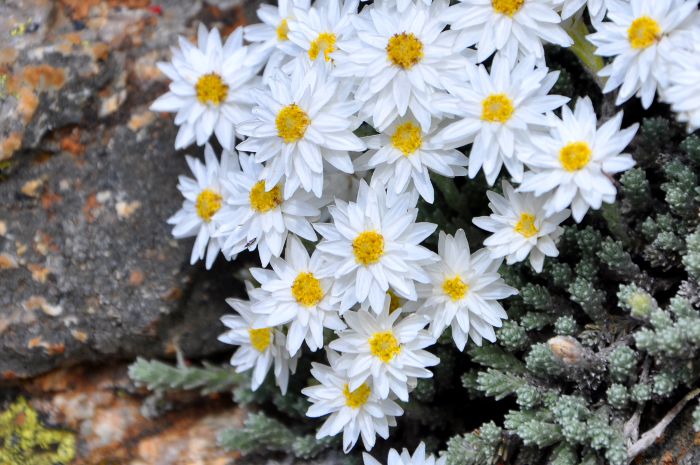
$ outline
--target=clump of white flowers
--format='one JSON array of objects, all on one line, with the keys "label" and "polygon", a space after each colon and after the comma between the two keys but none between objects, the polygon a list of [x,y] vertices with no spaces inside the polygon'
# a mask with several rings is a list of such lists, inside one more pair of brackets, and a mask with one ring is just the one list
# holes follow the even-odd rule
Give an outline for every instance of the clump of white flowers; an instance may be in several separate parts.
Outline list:
[{"label": "clump of white flowers", "polygon": [[[229,329],[219,340],[239,347],[230,362],[240,371],[252,370],[252,389],[261,385],[271,367],[283,393],[303,351],[325,349],[328,365],[315,363],[311,372],[318,382],[302,391],[310,401],[308,417],[327,417],[317,437],[342,434],[345,453],[360,439],[368,451],[379,436],[386,439],[420,378],[432,377],[431,368],[440,362],[430,349],[448,328],[458,349],[496,339],[495,329],[508,317],[500,301],[518,293],[500,277],[499,266],[528,260],[535,273],[542,270],[546,257],[558,256],[557,242],[570,215],[579,223],[589,210],[614,202],[617,192],[613,176],[634,166],[634,160],[624,152],[639,126],[622,127],[622,112],[601,122],[587,96],[568,106],[569,97],[549,94],[559,75],[546,67],[544,44],[569,47],[575,43],[566,31],[572,21],[591,20],[588,50],[608,59],[607,67],[590,70],[607,79],[601,92],[618,91],[618,105],[637,95],[646,109],[658,94],[692,130],[700,126],[700,20],[696,0],[461,0],[451,5],[448,0],[280,0],[277,7],[264,5],[258,10],[262,23],[236,30],[223,44],[218,32],[199,26],[197,47],[182,38],[171,62],[159,67],[173,81],[168,92],[153,103],[152,110],[174,112],[179,129],[176,148],[206,144],[204,162],[187,157],[195,179],[181,176],[178,187],[185,198],[183,208],[170,219],[175,238],[196,236],[191,262],[203,259],[209,269],[220,251],[229,261],[245,250],[258,251],[262,268],[250,269],[257,286],[248,285],[249,300],[228,299],[237,314],[221,318]],[[500,177],[499,190],[487,193],[491,215],[470,220],[489,234],[483,249],[471,252],[465,231],[440,232],[437,251],[422,245],[438,225],[418,221],[418,202],[434,203],[433,176],[438,175],[468,183],[481,172],[492,187]],[[443,464],[445,460],[426,455],[423,443],[414,453],[390,451],[389,465]],[[224,151],[219,158],[207,143],[213,134]],[[365,455],[365,465],[379,465],[375,459]]]}]

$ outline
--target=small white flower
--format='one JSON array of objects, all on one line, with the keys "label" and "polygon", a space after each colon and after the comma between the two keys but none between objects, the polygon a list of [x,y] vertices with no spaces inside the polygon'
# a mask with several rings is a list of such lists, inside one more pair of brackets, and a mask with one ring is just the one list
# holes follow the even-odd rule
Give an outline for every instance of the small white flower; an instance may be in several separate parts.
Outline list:
[{"label": "small white flower", "polygon": [[461,119],[450,124],[439,133],[434,140],[457,145],[473,143],[469,159],[469,177],[473,179],[482,168],[488,183],[492,186],[504,163],[511,176],[518,182],[522,179],[523,165],[516,153],[518,149],[539,128],[547,125],[545,113],[560,107],[568,101],[568,97],[548,94],[558,79],[559,72],[550,72],[544,67],[535,67],[534,57],[524,58],[512,68],[507,58],[499,54],[494,57],[489,75],[483,65],[466,67],[468,81],[448,83],[448,91],[455,96],[434,102],[448,113],[458,115]]},{"label": "small white flower", "polygon": [[205,267],[210,269],[222,245],[220,239],[214,236],[221,225],[219,218],[226,209],[227,192],[223,189],[222,182],[231,173],[239,170],[237,161],[231,153],[226,151],[222,153],[220,165],[210,144],[205,145],[205,163],[186,155],[186,160],[196,179],[185,176],[179,176],[178,188],[185,198],[181,209],[166,221],[173,226],[172,235],[178,239],[196,236],[189,263],[193,264],[206,256]]},{"label": "small white flower", "polygon": [[606,57],[614,57],[613,62],[602,69],[598,75],[608,78],[603,91],[608,92],[620,88],[616,102],[619,106],[636,94],[640,98],[645,109],[650,107],[658,86],[667,86],[669,76],[668,61],[674,52],[670,35],[688,25],[688,20],[697,16],[697,0],[631,0],[626,2],[620,1],[608,1],[608,17],[610,21],[594,24],[598,32],[589,35],[587,39],[597,47],[596,54]]},{"label": "small white flower", "polygon": [[224,149],[232,150],[235,136],[234,126],[248,118],[252,104],[250,93],[256,84],[257,67],[247,61],[248,47],[243,45],[243,29],[238,29],[233,32],[222,47],[219,31],[213,28],[209,33],[201,23],[198,30],[198,46],[194,46],[183,37],[179,39],[179,48],[174,48],[172,63],[158,63],[159,69],[173,81],[168,92],[156,100],[149,108],[154,111],[177,112],[174,123],[180,127],[175,143],[175,149],[183,148],[196,141],[197,145],[204,145],[214,133]]},{"label": "small white flower", "polygon": [[495,52],[500,51],[514,60],[517,56],[533,56],[541,62],[544,58],[543,42],[556,44],[566,48],[574,42],[560,26],[561,18],[555,10],[551,0],[460,0],[460,3],[449,8],[443,16],[453,30],[461,31],[466,46],[476,44],[478,62],[483,62]]},{"label": "small white flower", "polygon": [[355,116],[361,104],[350,98],[352,83],[331,78],[323,67],[313,67],[297,63],[291,76],[278,73],[269,80],[270,90],[256,92],[257,105],[253,110],[255,118],[239,126],[240,133],[250,137],[238,145],[238,149],[247,152],[256,152],[255,159],[258,163],[267,162],[263,174],[267,185],[277,185],[284,176],[284,197],[289,198],[299,187],[321,198],[323,186],[324,160],[343,173],[353,173],[353,166],[348,151],[365,151],[365,144],[353,132],[362,122]]},{"label": "small white flower", "polygon": [[365,450],[369,450],[374,446],[377,434],[384,439],[388,438],[390,426],[396,426],[396,417],[402,415],[403,411],[399,405],[390,398],[380,399],[370,382],[362,384],[355,389],[350,389],[350,381],[344,371],[338,368],[338,354],[329,350],[327,351],[330,367],[316,363],[312,363],[311,373],[321,384],[305,388],[301,391],[313,405],[307,410],[307,416],[314,418],[330,415],[316,434],[317,439],[338,434],[343,430],[343,450],[347,453],[353,448],[361,434]]},{"label": "small white flower", "polygon": [[536,197],[531,193],[524,194],[515,192],[511,185],[504,181],[503,186],[504,197],[492,191],[486,192],[490,201],[489,206],[493,212],[491,216],[474,218],[473,223],[480,228],[493,233],[484,243],[493,258],[501,258],[505,257],[509,265],[522,261],[529,255],[530,263],[536,272],[542,272],[545,256],[556,257],[559,253],[556,246],[556,242],[563,232],[559,224],[569,217],[570,213],[568,209],[549,215],[544,212],[544,205],[549,198],[546,196]]},{"label": "small white flower", "polygon": [[382,186],[386,187],[389,195],[398,194],[415,189],[426,202],[434,203],[434,191],[430,177],[430,171],[449,178],[466,175],[467,171],[464,167],[468,165],[468,158],[450,145],[434,140],[434,135],[441,127],[433,125],[430,132],[425,133],[413,118],[402,118],[395,122],[384,133],[364,138],[365,143],[371,149],[354,161],[356,170],[361,171],[373,169],[372,180]]},{"label": "small white flower", "polygon": [[324,63],[330,65],[334,63],[339,45],[353,37],[355,31],[351,22],[357,11],[359,0],[331,0],[329,1],[317,1],[315,5],[307,10],[297,8],[293,9],[294,19],[288,22],[289,32],[288,36],[290,41],[295,44],[302,50],[297,59],[306,63],[313,62]]},{"label": "small white flower", "polygon": [[426,299],[422,312],[430,318],[430,331],[436,339],[451,324],[453,340],[459,349],[463,351],[469,337],[480,347],[483,338],[494,343],[496,339],[493,327],[501,327],[503,319],[507,319],[507,314],[498,301],[517,294],[516,290],[505,283],[497,271],[503,259],[493,259],[487,249],[482,249],[471,255],[465,232],[461,229],[453,236],[440,232],[438,251],[442,261],[428,267],[431,278],[431,284],[422,288],[422,294]]},{"label": "small white flower", "polygon": [[621,131],[622,111],[597,129],[597,119],[591,100],[586,97],[577,101],[574,113],[567,107],[562,108],[562,119],[550,114],[551,129],[548,135],[533,134],[530,140],[531,144],[524,156],[525,163],[533,170],[525,173],[523,181],[517,190],[525,192],[533,192],[537,196],[552,192],[553,193],[544,204],[546,214],[552,215],[571,206],[572,216],[579,223],[590,208],[599,209],[602,203],[613,203],[616,195],[616,189],[610,175],[630,169],[635,163],[630,155],[622,153],[636,134],[639,125],[635,124]]},{"label": "small white flower", "polygon": [[341,314],[355,304],[369,301],[371,307],[377,314],[383,310],[386,293],[390,287],[401,296],[410,300],[416,300],[415,282],[427,282],[428,277],[423,268],[425,264],[430,263],[436,259],[435,254],[419,244],[435,230],[436,225],[429,223],[415,223],[419,211],[415,208],[417,197],[402,193],[390,202],[384,189],[378,186],[369,186],[361,180],[357,201],[348,203],[337,199],[334,206],[328,207],[333,220],[333,224],[314,224],[315,229],[325,238],[316,247],[324,254],[325,269],[336,278],[332,293],[341,300],[340,308]]},{"label": "small white flower", "polygon": [[285,347],[285,335],[277,329],[268,327],[260,328],[254,324],[255,316],[250,309],[251,304],[255,303],[256,293],[251,284],[246,281],[246,287],[252,302],[231,298],[225,301],[237,311],[238,315],[224,315],[221,319],[224,325],[231,329],[219,336],[218,340],[227,344],[238,345],[239,347],[233,355],[230,364],[235,367],[237,372],[241,373],[252,369],[251,388],[254,392],[261,385],[273,364],[276,383],[280,388],[282,394],[286,394],[290,371],[293,375],[296,369],[297,357],[290,357]]},{"label": "small white flower", "polygon": [[332,279],[322,277],[321,270],[320,253],[315,250],[311,258],[298,237],[290,236],[287,241],[284,260],[273,256],[271,262],[272,270],[254,268],[250,270],[254,278],[261,284],[261,289],[268,293],[250,308],[257,315],[261,315],[258,320],[262,326],[276,326],[291,323],[288,330],[286,346],[291,356],[296,355],[304,340],[313,352],[323,347],[323,327],[338,330],[345,329],[345,325],[338,315],[338,311],[330,294]]},{"label": "small white flower", "polygon": [[[394,448],[390,449],[388,456],[387,465],[446,465],[447,455],[437,458],[431,454],[426,457],[425,445],[422,441],[415,450],[413,456],[405,447],[400,454]],[[363,461],[364,465],[383,465],[367,453],[363,453]]]},{"label": "small white flower", "polygon": [[311,241],[316,241],[317,237],[310,222],[320,216],[320,202],[313,195],[299,191],[286,200],[282,194],[283,185],[268,186],[262,178],[263,165],[255,163],[252,156],[240,154],[239,158],[242,171],[232,173],[224,182],[224,187],[229,193],[226,201],[229,207],[219,218],[221,226],[217,234],[224,242],[222,249],[229,254],[236,254],[246,249],[252,251],[257,248],[263,266],[267,266],[272,256],[279,257],[289,232]]},{"label": "small white flower", "polygon": [[409,108],[426,133],[430,128],[431,117],[442,117],[430,102],[433,92],[444,90],[441,80],[445,74],[459,72],[468,60],[454,49],[456,34],[451,31],[444,31],[447,22],[437,19],[447,7],[448,0],[434,0],[431,5],[410,2],[404,12],[398,13],[393,2],[380,2],[366,8],[370,13],[357,16],[353,22],[357,30],[357,37],[340,45],[341,52],[334,70],[334,76],[355,77],[360,81],[356,96],[366,102],[361,115],[380,131],[384,131],[396,118],[405,116]]},{"label": "small white flower", "polygon": [[[389,3],[396,3],[397,10],[402,13],[415,1],[422,1],[426,6],[430,6],[433,0],[375,0],[374,3],[384,2]],[[369,0],[360,0],[363,1],[371,1]]]},{"label": "small white flower", "polygon": [[677,117],[680,122],[687,123],[689,131],[694,131],[700,128],[700,30],[694,30],[692,35],[684,36],[684,48],[679,47],[670,66],[669,81],[668,86],[662,92],[663,99],[670,104],[673,111],[677,113]]},{"label": "small white flower", "polygon": [[440,359],[423,349],[436,342],[423,328],[430,322],[425,315],[413,313],[401,318],[402,310],[389,311],[389,297],[385,302],[384,310],[378,315],[363,310],[348,312],[343,316],[349,328],[339,334],[339,338],[329,344],[330,348],[342,353],[338,367],[347,371],[350,389],[355,390],[369,379],[380,398],[388,398],[391,392],[404,402],[408,401],[408,393],[415,385],[417,378],[430,378],[433,374],[426,367],[437,365]]},{"label": "small white flower", "polygon": [[587,7],[590,18],[594,22],[601,22],[604,18],[607,12],[607,4],[609,0],[554,0],[554,4],[561,8],[561,15],[563,19],[567,19],[573,16],[585,7]]},{"label": "small white flower", "polygon": [[244,31],[245,39],[252,44],[249,52],[250,60],[254,63],[266,66],[262,80],[266,81],[269,76],[293,57],[297,56],[302,51],[296,44],[289,40],[289,21],[294,20],[294,10],[307,11],[310,7],[310,0],[279,0],[277,6],[262,3],[256,13],[261,22],[245,26]]}]

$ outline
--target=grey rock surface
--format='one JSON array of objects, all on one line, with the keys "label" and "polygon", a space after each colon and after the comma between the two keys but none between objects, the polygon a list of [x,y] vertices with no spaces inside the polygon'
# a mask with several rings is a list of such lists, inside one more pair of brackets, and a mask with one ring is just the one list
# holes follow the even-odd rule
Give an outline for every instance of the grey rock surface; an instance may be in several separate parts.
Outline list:
[{"label": "grey rock surface", "polygon": [[[183,155],[172,148],[176,131],[171,116],[148,112],[148,104],[166,89],[167,83],[154,64],[169,58],[169,48],[179,33],[193,38],[199,20],[227,31],[244,21],[256,2],[247,2],[246,9],[234,2],[208,4],[189,0],[173,0],[151,5],[148,0],[73,1],[12,0],[0,3],[0,223],[0,377],[7,379],[29,377],[56,367],[87,361],[106,362],[120,358],[172,355],[177,346],[186,356],[196,357],[227,349],[215,340],[221,329],[218,319],[227,309],[224,298],[240,292],[233,273],[242,265],[219,262],[211,272],[189,264],[191,241],[173,241],[166,219],[178,209],[182,200],[176,188],[177,176],[188,172]],[[194,147],[186,152],[199,153]]]}]

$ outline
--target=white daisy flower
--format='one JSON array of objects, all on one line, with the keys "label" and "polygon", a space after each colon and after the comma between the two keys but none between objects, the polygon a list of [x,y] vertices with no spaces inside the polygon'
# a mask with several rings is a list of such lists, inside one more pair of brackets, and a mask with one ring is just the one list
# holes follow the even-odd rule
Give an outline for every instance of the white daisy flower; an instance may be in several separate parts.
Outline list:
[{"label": "white daisy flower", "polygon": [[438,338],[446,328],[451,325],[453,339],[459,350],[463,351],[469,337],[480,347],[483,338],[494,343],[496,339],[493,327],[502,327],[502,320],[508,317],[498,300],[517,294],[517,290],[507,285],[497,272],[503,259],[493,259],[487,249],[482,249],[471,255],[465,232],[459,229],[454,237],[441,232],[437,249],[442,261],[428,267],[431,278],[431,285],[422,287],[422,294],[426,301],[422,310],[431,320],[430,331],[433,337]]},{"label": "white daisy flower", "polygon": [[355,304],[367,301],[377,314],[383,310],[386,292],[391,288],[401,296],[410,300],[416,300],[415,282],[427,282],[428,277],[423,268],[425,264],[433,262],[436,258],[435,254],[419,244],[435,230],[436,225],[429,223],[415,223],[418,212],[416,207],[417,197],[402,193],[390,202],[384,189],[378,186],[369,186],[361,180],[357,201],[348,203],[338,199],[328,208],[333,219],[333,224],[314,224],[315,229],[325,238],[316,246],[324,255],[326,270],[336,278],[332,292],[334,296],[339,298],[341,314]]},{"label": "white daisy flower", "polygon": [[247,61],[248,47],[243,45],[243,31],[239,28],[230,35],[223,46],[217,29],[213,29],[209,32],[201,23],[198,30],[198,46],[194,46],[183,37],[179,37],[179,48],[173,48],[172,63],[158,63],[159,69],[173,81],[168,92],[154,101],[150,108],[152,111],[169,112],[177,112],[174,123],[180,126],[175,143],[175,149],[183,148],[196,141],[197,145],[204,145],[214,133],[224,149],[232,150],[235,136],[234,126],[248,118],[252,104],[250,96],[251,91],[257,84],[256,76],[258,68]]},{"label": "white daisy flower", "polygon": [[252,251],[257,248],[263,266],[267,266],[272,256],[279,258],[289,231],[309,241],[316,241],[317,237],[310,222],[320,215],[320,201],[309,194],[299,191],[286,200],[282,194],[283,185],[278,184],[269,189],[262,175],[263,166],[254,162],[253,157],[240,153],[239,160],[243,171],[231,173],[224,183],[224,187],[229,193],[226,201],[229,207],[219,218],[221,226],[217,234],[224,242],[222,248],[227,254],[236,254],[246,249]]},{"label": "white daisy flower", "polygon": [[561,9],[561,15],[562,19],[568,19],[587,7],[588,12],[590,17],[593,22],[600,22],[604,19],[607,12],[607,4],[609,0],[553,0],[555,5]]},{"label": "white daisy flower", "polygon": [[323,187],[324,160],[343,173],[353,173],[353,166],[348,151],[365,151],[365,144],[352,132],[362,123],[355,115],[362,104],[350,98],[352,83],[329,77],[324,67],[311,67],[298,63],[290,77],[279,72],[269,80],[270,91],[260,91],[256,93],[257,106],[253,109],[254,119],[240,125],[238,130],[249,138],[238,145],[238,149],[247,152],[256,152],[255,159],[258,163],[267,162],[262,175],[269,186],[278,184],[284,175],[284,197],[289,198],[299,187],[321,198]]},{"label": "white daisy flower", "polygon": [[387,297],[383,312],[377,315],[362,310],[345,313],[344,318],[349,328],[339,334],[338,338],[329,344],[330,348],[342,354],[338,364],[339,369],[347,370],[350,390],[355,390],[369,379],[380,398],[388,398],[391,393],[407,403],[409,390],[415,387],[416,378],[432,378],[432,372],[426,368],[438,364],[440,359],[423,349],[434,344],[436,340],[423,329],[430,321],[425,315],[413,313],[401,318],[402,310],[389,311],[389,300]]},{"label": "white daisy flower", "polygon": [[603,91],[607,93],[620,87],[616,102],[619,106],[636,94],[640,99],[644,108],[649,108],[658,87],[667,86],[669,74],[668,61],[674,51],[669,36],[675,31],[682,30],[697,13],[697,0],[631,0],[627,2],[617,1],[608,2],[608,17],[610,21],[594,24],[598,31],[587,36],[588,40],[597,47],[595,54],[606,57],[614,57],[613,62],[602,69],[598,75],[608,78]]},{"label": "white daisy flower", "polygon": [[354,36],[355,32],[351,22],[357,11],[359,0],[329,0],[327,1],[319,1],[307,11],[296,7],[293,11],[294,19],[288,22],[289,31],[288,36],[289,40],[298,46],[303,51],[297,58],[304,62],[334,63],[339,45]]},{"label": "white daisy flower", "polygon": [[251,43],[250,53],[252,62],[265,66],[263,80],[267,81],[269,76],[291,59],[301,53],[301,49],[289,39],[289,21],[294,20],[294,10],[307,11],[310,7],[310,0],[279,0],[277,6],[262,3],[256,13],[261,22],[244,27],[244,38]]},{"label": "white daisy flower", "polygon": [[370,382],[364,383],[354,389],[350,388],[350,381],[345,372],[338,367],[338,354],[328,349],[327,353],[330,366],[312,363],[311,373],[320,384],[305,388],[301,391],[312,403],[307,412],[307,416],[314,418],[330,415],[316,434],[317,439],[329,436],[334,436],[343,430],[343,449],[346,454],[354,447],[360,435],[365,449],[370,450],[375,445],[377,435],[385,439],[389,437],[389,426],[396,426],[396,417],[403,415],[403,409],[393,400],[388,398],[380,399]]},{"label": "white daisy flower", "polygon": [[571,206],[572,216],[579,223],[590,208],[599,209],[602,203],[613,203],[617,192],[610,175],[630,169],[635,163],[630,155],[621,153],[628,145],[636,133],[639,125],[635,124],[621,131],[622,111],[598,128],[596,115],[590,99],[586,97],[577,101],[574,113],[567,107],[562,108],[562,119],[550,114],[551,129],[548,135],[532,134],[529,146],[525,148],[524,161],[533,171],[526,172],[518,190],[524,192],[533,192],[537,196],[553,192],[544,204],[546,215],[552,215]]},{"label": "white daisy flower", "polygon": [[695,30],[692,35],[684,36],[684,47],[677,50],[676,55],[670,65],[669,81],[668,85],[662,92],[663,100],[670,104],[673,111],[677,113],[677,119],[681,122],[687,123],[688,131],[694,131],[700,128],[700,30]]},{"label": "white daisy flower", "polygon": [[412,118],[402,118],[395,122],[383,133],[363,138],[370,150],[354,161],[356,171],[373,170],[372,177],[373,182],[387,188],[389,195],[398,194],[415,189],[426,202],[434,203],[434,191],[430,177],[430,171],[449,178],[466,175],[467,171],[464,167],[468,165],[468,158],[453,147],[434,140],[434,135],[441,127],[433,125],[431,131],[427,133],[422,130],[420,125]]},{"label": "white daisy flower", "polygon": [[205,147],[205,163],[186,155],[186,160],[195,179],[185,176],[179,176],[178,188],[185,199],[180,210],[167,220],[168,224],[174,225],[172,232],[173,236],[178,239],[196,236],[191,255],[190,265],[206,257],[205,264],[207,269],[210,269],[222,246],[220,239],[214,236],[221,225],[219,218],[226,209],[227,192],[223,188],[222,183],[232,171],[236,173],[239,169],[237,159],[229,152],[223,151],[220,164],[211,146],[208,143]]},{"label": "white daisy flower", "polygon": [[246,285],[251,301],[230,298],[225,301],[237,311],[238,315],[224,315],[221,319],[224,325],[231,329],[219,336],[218,340],[227,344],[238,345],[239,347],[233,355],[230,362],[239,373],[253,369],[250,388],[254,391],[261,385],[270,369],[274,365],[274,374],[276,383],[280,388],[282,394],[286,394],[290,371],[293,375],[296,369],[297,357],[290,357],[285,347],[286,342],[284,334],[277,329],[269,327],[258,328],[254,323],[255,315],[249,307],[255,304],[256,294],[250,283],[246,281]]},{"label": "white daisy flower", "polygon": [[544,206],[549,196],[536,197],[531,193],[524,194],[515,192],[509,183],[504,181],[502,185],[504,197],[492,191],[486,192],[490,201],[489,206],[494,213],[487,217],[478,217],[473,219],[473,223],[480,228],[493,233],[484,243],[493,258],[506,258],[507,264],[511,264],[522,261],[528,256],[533,269],[538,273],[542,271],[545,256],[556,257],[559,253],[556,246],[556,242],[564,230],[558,225],[569,217],[570,213],[568,209],[549,215],[545,213]]},{"label": "white daisy flower", "polygon": [[551,0],[460,0],[459,4],[453,6],[443,13],[443,18],[450,23],[451,29],[461,32],[465,46],[476,45],[478,62],[482,62],[491,56],[494,52],[499,51],[514,59],[518,56],[527,56],[532,55],[540,61],[544,59],[543,41],[569,48],[574,42],[560,26],[561,18],[555,10]]},{"label": "white daisy flower", "polygon": [[272,270],[254,268],[250,270],[253,276],[261,285],[261,289],[269,294],[251,306],[251,310],[259,316],[258,320],[262,326],[275,326],[291,323],[288,329],[286,347],[291,355],[296,355],[305,340],[312,352],[323,347],[323,327],[338,331],[345,329],[345,325],[338,315],[338,310],[330,294],[332,279],[322,278],[321,271],[320,253],[316,250],[311,257],[299,239],[292,235],[287,241],[284,260],[276,257],[271,258]]},{"label": "white daisy flower", "polygon": [[[399,309],[403,310],[403,314],[415,313],[422,307],[423,301],[421,298],[415,301],[410,301],[400,296],[390,288],[386,294],[385,300],[388,299],[389,311],[390,314]],[[370,311],[370,306],[367,300],[360,305],[360,309],[363,311]]]},{"label": "white daisy flower", "polygon": [[[381,1],[388,3],[396,3],[397,10],[401,13],[405,11],[414,1],[422,1],[426,6],[430,6],[433,0],[379,0],[375,0],[374,3],[378,3]],[[360,0],[363,1],[371,1],[369,0]]]},{"label": "white daisy flower", "polygon": [[357,30],[357,36],[339,46],[342,52],[333,72],[336,76],[357,78],[360,82],[356,96],[364,101],[362,116],[380,131],[385,131],[396,118],[405,116],[409,108],[426,133],[430,128],[431,116],[442,117],[430,102],[434,91],[443,91],[442,78],[447,73],[457,73],[469,61],[455,50],[455,33],[444,30],[447,23],[437,18],[448,6],[448,0],[434,0],[431,5],[410,3],[402,14],[397,11],[393,2],[381,2],[368,7],[370,13],[356,16],[353,22]]},{"label": "white daisy flower", "polygon": [[[387,465],[446,465],[447,455],[437,458],[431,454],[426,457],[426,449],[425,445],[422,441],[415,450],[413,456],[405,447],[402,451],[401,454],[393,448],[389,450]],[[365,452],[363,455],[363,461],[364,465],[382,465],[381,463]]]},{"label": "white daisy flower", "polygon": [[453,96],[434,102],[445,112],[458,115],[461,119],[448,125],[435,137],[433,141],[461,145],[472,143],[468,172],[470,178],[474,178],[482,168],[487,181],[492,186],[504,163],[511,176],[518,182],[522,179],[523,165],[516,153],[516,147],[520,147],[536,130],[547,125],[545,113],[560,107],[568,101],[568,97],[548,94],[558,79],[559,72],[548,72],[547,67],[535,67],[534,57],[524,58],[512,68],[507,58],[499,54],[494,57],[489,75],[483,65],[476,66],[468,65],[466,69],[468,80],[464,82],[451,82],[447,88]]}]

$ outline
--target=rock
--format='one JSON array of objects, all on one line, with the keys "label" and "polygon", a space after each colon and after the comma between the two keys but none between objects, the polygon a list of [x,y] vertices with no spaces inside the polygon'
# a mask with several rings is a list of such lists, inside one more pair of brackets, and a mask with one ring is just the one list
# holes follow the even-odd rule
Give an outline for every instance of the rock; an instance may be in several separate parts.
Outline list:
[{"label": "rock", "polygon": [[117,463],[128,465],[228,465],[241,454],[225,451],[217,446],[216,437],[220,430],[242,424],[246,413],[231,404],[228,396],[212,396],[202,398],[194,393],[178,392],[155,400],[168,406],[168,411],[154,418],[144,417],[143,406],[147,393],[135,388],[127,376],[126,365],[117,364],[100,368],[79,367],[72,369],[60,369],[26,383],[25,388],[29,394],[28,407],[37,412],[42,423],[48,425],[61,425],[56,430],[73,439],[71,452],[77,464]]},{"label": "rock", "polygon": [[[29,377],[58,367],[88,361],[100,362],[144,356],[171,356],[177,346],[189,357],[198,357],[227,349],[215,340],[222,329],[217,319],[228,310],[223,298],[240,292],[233,275],[243,264],[218,263],[210,273],[188,262],[192,241],[173,241],[165,220],[179,208],[182,199],[176,188],[178,174],[188,173],[183,155],[173,150],[176,129],[170,116],[148,112],[149,103],[166,90],[167,82],[154,65],[167,58],[178,34],[194,37],[199,20],[227,31],[246,21],[243,9],[236,0],[216,7],[192,0],[173,0],[155,8],[147,1],[10,0],[0,3],[0,77],[0,196],[0,375],[6,379]],[[249,15],[256,2],[246,2]]]}]

